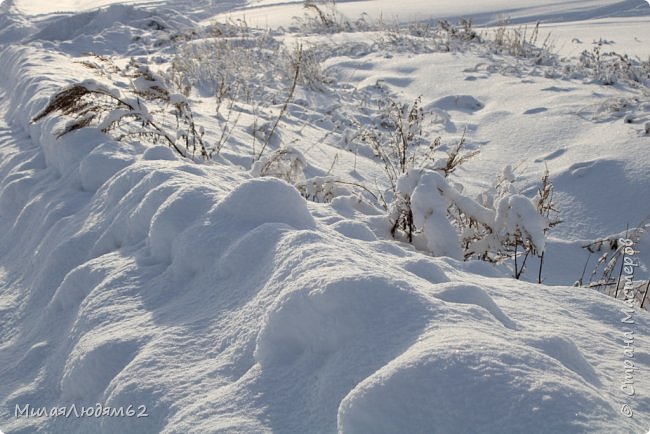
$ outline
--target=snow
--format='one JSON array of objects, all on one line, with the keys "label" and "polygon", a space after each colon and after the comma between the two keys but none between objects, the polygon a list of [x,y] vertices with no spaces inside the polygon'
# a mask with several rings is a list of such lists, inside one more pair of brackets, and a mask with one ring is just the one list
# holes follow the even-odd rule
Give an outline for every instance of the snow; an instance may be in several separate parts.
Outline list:
[{"label": "snow", "polygon": [[[110,108],[100,123],[62,134],[71,118],[54,114],[33,122],[58,90],[77,84],[127,98],[148,120],[165,118],[165,129],[175,122],[174,114],[129,93],[151,89],[152,81],[120,75],[130,61],[153,67],[157,84],[179,52],[179,34],[216,18],[245,16],[249,23],[291,26],[291,14],[302,15],[301,2],[137,2],[5,0],[0,6],[0,262],[0,429],[6,432],[97,433],[260,432],[378,433],[645,432],[650,426],[650,315],[644,310],[587,287],[572,287],[588,257],[581,244],[603,237],[621,238],[649,213],[648,157],[650,110],[646,82],[603,84],[582,70],[564,74],[564,67],[495,53],[477,44],[445,52],[385,30],[332,33],[283,31],[263,32],[275,41],[260,42],[244,32],[234,37],[241,77],[252,77],[265,102],[257,104],[226,99],[216,114],[214,90],[204,86],[170,92],[171,104],[188,104],[207,143],[225,143],[212,161],[180,156],[168,146],[101,131],[130,111]],[[364,12],[402,20],[473,16],[478,24],[495,25],[500,15],[511,15],[514,26],[543,19],[543,29],[561,29],[560,39],[579,38],[585,46],[612,31],[617,36],[609,48],[646,56],[650,12],[645,2],[586,0],[558,3],[528,0],[514,9],[509,2],[391,1],[336,2],[340,13],[352,19]],[[423,143],[442,135],[441,156],[465,133],[467,150],[481,153],[448,176],[440,170],[446,159],[401,173],[394,194],[371,147],[356,141],[359,125],[370,129],[381,122],[381,95],[409,104],[421,95],[425,111]],[[490,243],[517,231],[545,256],[544,285],[536,283],[537,258],[532,258],[523,280],[514,280],[510,265],[463,260],[462,235],[445,214],[451,205],[493,230]],[[302,77],[272,140],[265,136],[287,98],[292,73],[282,70],[280,43],[298,39],[324,57],[309,69],[321,87]],[[15,417],[15,409],[29,404],[33,408],[146,406],[147,417]],[[556,189],[562,223],[547,233],[549,221],[538,213],[534,196],[547,166]],[[398,198],[410,200],[417,232],[414,243],[391,237],[390,205]],[[636,280],[647,279],[650,239],[643,233],[635,245]],[[197,56],[217,37],[193,34]],[[634,411],[630,418],[621,413],[624,403]],[[86,53],[109,55],[110,62]],[[102,67],[83,67],[89,59]]]},{"label": "snow", "polygon": [[462,255],[459,239],[454,228],[447,218],[446,211],[452,201],[445,197],[449,189],[441,174],[431,171],[417,171],[413,170],[398,180],[397,193],[409,196],[412,204],[413,220],[416,226],[422,228],[423,234],[426,239],[428,249],[436,256],[445,256],[460,259]]},{"label": "snow", "polygon": [[[583,388],[584,381],[581,376],[569,370],[558,360],[542,351],[532,351],[520,347],[516,342],[474,330],[455,327],[441,330],[424,338],[393,361],[362,382],[346,396],[339,409],[339,431],[367,433],[374,432],[387,433],[400,431],[407,420],[411,432],[430,432],[453,433],[471,432],[477,429],[487,433],[528,431],[532,433],[598,431],[611,418],[616,416],[604,401],[590,392],[576,392]],[[504,429],[503,421],[513,419],[512,414],[519,415]],[[480,405],[485,402],[496,403],[487,408]]]},{"label": "snow", "polygon": [[15,7],[23,13],[31,15],[39,15],[71,11],[73,12],[90,10],[112,5],[118,3],[117,8],[123,7],[120,3],[131,3],[146,4],[148,1],[139,1],[123,2],[116,0],[72,0],[60,1],[55,4],[43,1],[29,2],[20,0],[18,1],[12,0],[5,3],[13,3]]},{"label": "snow", "polygon": [[79,163],[79,173],[81,184],[83,189],[90,192],[95,191],[104,184],[119,171],[133,162],[133,155],[127,151],[117,142],[109,141],[101,144],[88,153]]},{"label": "snow", "polygon": [[[426,0],[410,0],[407,5],[397,4],[390,0],[337,1],[337,8],[341,14],[353,19],[365,13],[376,20],[380,15],[387,21],[398,20],[406,22],[464,17],[472,18],[478,24],[494,24],[503,19],[509,17],[513,23],[533,23],[539,20],[547,22],[567,22],[587,20],[605,17],[634,17],[640,14],[648,14],[645,0],[619,0],[615,1],[597,0],[584,0],[572,2],[550,2],[542,0],[526,0],[513,7],[513,3],[506,0],[492,0],[488,2],[460,2],[447,0],[437,1],[433,4]],[[294,16],[303,16],[302,1],[296,0],[286,2],[278,0],[270,0],[261,2],[250,2],[249,6],[241,7],[226,13],[234,18],[246,17],[247,22],[264,27],[290,24]]]},{"label": "snow", "polygon": [[546,219],[542,216],[540,216],[531,200],[524,196],[519,194],[515,194],[501,199],[497,206],[498,212],[495,221],[495,228],[504,234],[513,233],[518,229],[522,232],[523,238],[531,241],[537,251],[543,252],[545,245],[545,236],[544,232],[548,226]]}]

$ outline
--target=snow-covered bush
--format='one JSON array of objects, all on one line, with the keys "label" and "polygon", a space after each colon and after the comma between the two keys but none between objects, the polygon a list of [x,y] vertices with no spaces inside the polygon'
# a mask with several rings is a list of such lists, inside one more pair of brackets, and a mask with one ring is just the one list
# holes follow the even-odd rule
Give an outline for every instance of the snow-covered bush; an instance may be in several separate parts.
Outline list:
[{"label": "snow-covered bush", "polygon": [[410,241],[423,245],[431,254],[450,256],[460,259],[472,256],[476,253],[471,251],[477,239],[482,240],[485,236],[494,232],[496,217],[495,211],[485,207],[473,199],[460,193],[458,185],[454,185],[439,171],[426,169],[411,169],[399,178],[396,188],[395,197],[389,208],[389,218],[392,225],[391,232],[396,237],[404,236]]},{"label": "snow-covered bush", "polygon": [[642,84],[646,86],[650,86],[650,59],[644,62],[637,59],[632,58],[626,54],[622,55],[613,51],[605,53],[602,49],[603,44],[600,40],[590,52],[586,50],[582,52],[576,64],[569,67],[572,75],[577,76],[585,76],[597,83],[607,85],[611,85],[616,83],[621,80],[626,80]]},{"label": "snow-covered bush", "polygon": [[[512,190],[509,178],[502,178],[501,187],[492,194],[484,194],[481,201],[462,194],[462,187],[452,184],[443,171],[426,169],[410,169],[397,180],[394,200],[390,203],[389,216],[393,237],[404,238],[425,249],[435,256],[448,256],[460,259],[476,258],[492,262],[500,262],[506,259],[513,259],[515,277],[520,278],[525,268],[525,260],[531,255],[543,256],[547,231],[559,222],[549,214],[554,211],[552,199],[552,187],[546,173],[537,197],[533,200]],[[518,264],[518,258],[524,255],[524,263]],[[508,167],[505,174],[511,173]]]},{"label": "snow-covered bush", "polygon": [[396,187],[396,196],[390,207],[390,217],[392,224],[391,231],[394,237],[398,229],[406,232],[409,242],[421,235],[428,251],[437,256],[448,256],[460,259],[462,255],[458,233],[449,218],[448,209],[453,205],[453,190],[441,174],[427,169],[420,170],[412,169],[398,179]]},{"label": "snow-covered bush", "polygon": [[363,130],[359,137],[369,144],[383,166],[390,189],[389,219],[393,237],[410,241],[434,255],[450,256],[461,259],[475,258],[492,262],[500,262],[509,258],[515,259],[515,277],[520,278],[526,263],[518,264],[516,259],[523,254],[525,259],[531,254],[541,256],[544,251],[547,230],[558,222],[549,217],[554,210],[552,200],[552,188],[547,172],[543,178],[538,197],[532,200],[516,192],[512,185],[514,176],[508,167],[493,192],[486,192],[480,201],[464,195],[462,185],[451,181],[450,176],[458,167],[478,153],[478,151],[463,151],[466,144],[465,134],[454,144],[445,149],[439,137],[428,143],[423,133],[422,124],[425,116],[419,98],[411,105],[402,105],[390,99],[380,119],[380,125],[374,130]]},{"label": "snow-covered bush", "polygon": [[[550,180],[550,172],[546,170],[541,180],[537,195],[532,200],[516,191],[514,187],[515,176],[511,166],[506,166],[498,178],[495,186],[482,194],[479,200],[481,204],[495,211],[495,219],[493,224],[488,226],[488,233],[481,237],[477,237],[475,242],[468,244],[471,248],[480,258],[493,262],[499,262],[510,257],[513,261],[514,277],[520,278],[526,267],[526,261],[531,254],[540,257],[540,266],[537,279],[541,282],[541,276],[547,231],[561,222],[558,217],[559,213],[553,198],[553,186]],[[523,260],[519,263],[519,257],[523,255]]]}]

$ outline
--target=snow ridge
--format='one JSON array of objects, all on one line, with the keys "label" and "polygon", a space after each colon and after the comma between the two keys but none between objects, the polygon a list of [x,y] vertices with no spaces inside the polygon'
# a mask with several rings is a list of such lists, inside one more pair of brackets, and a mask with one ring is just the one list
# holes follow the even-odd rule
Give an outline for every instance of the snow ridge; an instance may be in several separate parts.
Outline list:
[{"label": "snow ridge", "polygon": [[[354,195],[338,197],[331,205],[307,202],[295,187],[277,178],[253,178],[233,165],[201,164],[180,158],[167,147],[136,145],[110,140],[96,128],[83,128],[57,138],[64,121],[55,117],[31,123],[58,88],[83,79],[71,59],[34,48],[6,46],[0,53],[0,303],[0,427],[13,433],[40,431],[53,433],[308,432],[374,433],[379,432],[501,433],[506,432],[640,432],[650,425],[650,354],[650,317],[640,312],[634,317],[635,397],[623,397],[619,387],[624,369],[620,302],[587,290],[536,285],[505,278],[485,264],[461,262],[451,246],[438,244],[449,229],[436,213],[454,192],[435,171],[404,177],[399,188],[417,199],[418,191],[440,190],[440,197],[427,196],[414,211],[432,250],[448,257],[432,258],[383,237],[376,211],[362,206]],[[146,406],[147,418],[14,418],[14,407],[94,406],[97,402],[109,407]],[[508,226],[530,222],[526,234],[543,250],[538,222],[530,216],[530,199],[513,195],[496,213],[454,196],[475,218]],[[619,411],[625,398],[635,410],[634,418],[625,418]]]}]

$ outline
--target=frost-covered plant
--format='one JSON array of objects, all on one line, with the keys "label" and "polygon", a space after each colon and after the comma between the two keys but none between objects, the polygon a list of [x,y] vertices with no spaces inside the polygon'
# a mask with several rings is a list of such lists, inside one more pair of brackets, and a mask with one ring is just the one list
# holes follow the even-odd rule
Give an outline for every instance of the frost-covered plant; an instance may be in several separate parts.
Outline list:
[{"label": "frost-covered plant", "polygon": [[[92,79],[68,86],[54,95],[44,109],[33,118],[34,123],[55,112],[72,118],[58,135],[60,137],[72,131],[89,126],[95,126],[104,132],[113,134],[117,140],[125,141],[134,137],[141,141],[152,143],[165,143],[183,156],[194,156],[197,152],[203,157],[208,158],[208,152],[203,139],[203,129],[196,126],[188,101],[183,95],[171,93],[167,88],[163,79],[154,73],[147,67],[133,61],[123,70],[119,69],[113,70],[130,83],[130,87],[125,91]],[[174,121],[165,121],[167,111],[172,113]],[[96,68],[98,72],[104,69]]]},{"label": "frost-covered plant", "polygon": [[277,150],[262,157],[253,164],[251,175],[258,177],[268,176],[282,179],[295,186],[302,196],[308,200],[316,202],[331,202],[334,197],[345,195],[349,196],[358,192],[364,196],[369,196],[376,202],[377,196],[361,184],[343,180],[336,176],[317,176],[306,179],[305,170],[307,163],[303,154],[294,147],[285,147]]},{"label": "frost-covered plant", "polygon": [[[237,126],[240,115],[244,112],[254,113],[253,141],[261,140],[261,148],[255,152],[254,159],[259,159],[273,139],[299,84],[309,90],[324,91],[328,81],[320,68],[322,51],[314,45],[305,49],[300,43],[290,48],[275,38],[272,33],[243,29],[241,34],[233,36],[222,34],[202,40],[190,41],[181,47],[171,66],[165,73],[165,77],[177,91],[188,95],[192,89],[197,89],[200,94],[215,95],[217,118],[222,134],[211,153],[218,155]],[[270,107],[279,101],[284,101],[277,116],[270,113]],[[265,133],[259,138],[258,133]]]},{"label": "frost-covered plant", "polygon": [[456,190],[452,188],[440,173],[426,169],[411,169],[400,176],[396,184],[395,197],[389,208],[389,218],[392,224],[391,232],[394,237],[400,232],[406,235],[409,242],[413,242],[415,237],[421,237],[428,251],[437,256],[448,256],[460,259],[462,253],[458,234],[453,224],[450,220],[448,210],[454,202]]},{"label": "frost-covered plant", "polygon": [[461,18],[459,21],[459,25],[455,26],[448,21],[444,20],[439,21],[438,27],[448,34],[448,38],[453,39],[458,39],[466,41],[471,41],[475,40],[480,42],[480,38],[477,32],[473,28],[472,19]]},{"label": "frost-covered plant", "polygon": [[331,28],[336,25],[335,6],[335,0],[329,0],[321,2],[317,2],[313,0],[304,0],[303,7],[316,13],[321,24],[327,28]]},{"label": "frost-covered plant", "polygon": [[304,198],[316,202],[331,202],[335,197],[342,196],[351,196],[356,194],[360,202],[368,198],[375,204],[378,199],[376,195],[360,183],[346,181],[336,176],[316,176],[296,183],[295,186]]},{"label": "frost-covered plant", "polygon": [[391,48],[398,51],[406,51],[418,53],[431,52],[462,51],[471,44],[480,44],[482,40],[478,32],[474,29],[472,20],[461,18],[458,23],[454,24],[447,20],[441,20],[434,26],[428,23],[416,22],[404,26],[398,23],[391,25],[385,24],[378,29],[382,31],[378,39],[378,46],[384,48]]},{"label": "frost-covered plant", "polygon": [[269,154],[258,159],[253,165],[251,172],[252,175],[258,177],[270,176],[282,179],[292,184],[305,180],[304,170],[307,164],[305,158],[301,152],[293,147],[281,148]]},{"label": "frost-covered plant", "polygon": [[553,188],[548,170],[543,175],[540,187],[535,198],[531,199],[517,192],[514,186],[515,175],[511,167],[506,166],[493,189],[482,194],[480,200],[483,205],[495,211],[495,219],[493,224],[488,225],[487,232],[480,236],[468,245],[474,255],[491,262],[500,262],[506,259],[512,259],[515,278],[520,279],[525,269],[528,258],[532,255],[538,256],[541,260],[537,278],[540,283],[543,264],[546,234],[551,228],[560,223],[558,217],[559,213],[553,200]]},{"label": "frost-covered plant", "polygon": [[568,68],[573,75],[585,75],[595,82],[601,84],[608,85],[612,85],[621,80],[627,80],[647,86],[650,86],[650,59],[645,62],[615,52],[606,52],[602,51],[603,43],[602,39],[593,47],[592,51],[583,51],[580,56],[576,65]]},{"label": "frost-covered plant", "polygon": [[[582,246],[588,253],[580,278],[576,281],[575,286],[584,286],[600,290],[616,298],[621,288],[621,278],[624,266],[639,263],[631,258],[631,252],[635,252],[633,246],[639,244],[642,237],[650,228],[650,215],[634,228],[629,228],[624,232],[595,240]],[[590,263],[591,258],[594,254],[598,255],[595,265],[587,280],[585,274]],[[638,293],[643,287],[639,285],[635,289]],[[642,296],[639,292],[636,296]]]},{"label": "frost-covered plant", "polygon": [[273,98],[268,89],[274,87],[278,78],[282,78],[283,69],[281,52],[282,44],[267,32],[248,32],[235,35],[228,33],[213,37],[189,41],[181,45],[165,76],[178,90],[196,88],[203,94],[212,94],[230,98],[246,97],[260,100]]},{"label": "frost-covered plant", "polygon": [[331,81],[324,73],[321,66],[323,51],[316,46],[310,46],[305,48],[301,45],[296,45],[293,50],[284,50],[283,52],[286,65],[286,71],[294,72],[297,67],[299,71],[298,78],[298,84],[314,90],[322,91],[326,90],[325,85]]},{"label": "frost-covered plant", "polygon": [[305,12],[303,20],[298,19],[298,23],[302,28],[303,31],[308,31],[320,33],[332,33],[351,29],[352,27],[350,23],[339,15],[336,8],[336,0],[304,0],[303,5]]},{"label": "frost-covered plant", "polygon": [[[439,158],[435,159],[434,164],[432,167],[443,172],[446,177],[452,174],[460,166],[474,157],[479,154],[480,150],[466,151],[465,153],[464,148],[466,144],[466,129],[465,129],[460,139],[452,146],[451,150]],[[433,152],[438,146],[434,146],[432,150]],[[435,154],[432,154],[431,159],[435,158]]]},{"label": "frost-covered plant", "polygon": [[622,117],[625,123],[631,123],[635,118],[637,111],[646,104],[650,104],[650,102],[645,102],[640,96],[632,96],[630,97],[620,97],[604,98],[597,103],[586,106],[579,110],[577,114],[581,117],[588,120],[596,122],[606,122]]},{"label": "frost-covered plant", "polygon": [[[550,179],[550,172],[547,168],[541,180],[541,185],[534,201],[539,215],[545,218],[547,224],[544,230],[544,235],[552,228],[562,222],[559,217],[560,213],[553,198],[554,194],[554,187]],[[538,283],[542,283],[542,271],[544,263],[544,251],[539,254],[540,262],[538,276]]]},{"label": "frost-covered plant", "polygon": [[302,64],[302,56],[303,52],[302,45],[299,45],[296,51],[296,56],[292,64],[293,74],[292,83],[287,97],[267,136],[266,137],[259,153],[255,159],[259,160],[262,156],[265,150],[269,144],[280,122],[287,111],[289,104],[293,98],[297,86]]},{"label": "frost-covered plant", "polygon": [[478,154],[477,150],[465,152],[466,139],[465,132],[457,143],[447,152],[442,151],[441,140],[440,136],[430,141],[426,137],[423,130],[423,126],[426,116],[422,106],[421,97],[417,97],[411,105],[401,103],[391,98],[387,98],[383,103],[383,108],[378,120],[379,125],[372,129],[366,128],[361,129],[358,138],[364,143],[368,143],[376,156],[382,162],[386,176],[392,191],[396,191],[397,180],[410,169],[417,168],[436,170],[441,171],[446,177],[454,172],[456,168]]},{"label": "frost-covered plant", "polygon": [[375,39],[375,47],[383,49],[388,49],[399,52],[427,53],[439,51],[449,51],[448,43],[438,28],[426,23],[414,22],[405,27],[398,23],[388,24],[380,21],[375,27],[377,31]]},{"label": "frost-covered plant", "polygon": [[620,62],[621,58],[611,56],[611,54],[602,52],[602,43],[598,43],[590,52],[586,50],[581,53],[579,60],[579,67],[584,68],[590,71],[593,80],[601,84],[611,85],[616,83],[621,72],[625,71],[629,71],[630,66],[629,61]]},{"label": "frost-covered plant", "polygon": [[466,51],[470,49],[488,56],[495,53],[508,55],[520,59],[525,60],[527,64],[542,65],[556,67],[561,61],[557,53],[549,32],[543,40],[540,37],[540,23],[536,24],[530,31],[528,26],[512,27],[506,19],[493,31],[484,31],[480,32],[474,28],[471,19],[461,19],[455,24],[448,20],[440,20],[435,27],[425,23],[412,23],[407,25],[395,24],[390,25],[381,22],[375,26],[377,33],[375,48],[417,53],[430,52]]},{"label": "frost-covered plant", "polygon": [[302,44],[288,45],[271,31],[263,31],[249,28],[244,22],[240,27],[219,23],[214,23],[205,37],[188,41],[179,45],[178,52],[165,74],[166,79],[178,90],[190,90],[195,87],[202,95],[215,95],[218,101],[226,99],[237,99],[246,103],[254,101],[274,101],[282,98],[276,90],[283,88],[286,82],[293,79],[295,62],[300,62],[300,72],[299,83],[320,90],[326,79],[320,67],[323,50],[314,45],[303,49]]},{"label": "frost-covered plant", "polygon": [[307,164],[305,157],[300,151],[293,147],[288,147],[279,149],[262,157],[253,164],[251,175],[258,177],[268,176],[282,179],[295,186],[304,198],[316,202],[330,202],[333,198],[343,195],[352,195],[356,192],[361,196],[370,197],[374,202],[378,202],[378,197],[366,187],[358,183],[344,180],[336,176],[329,175],[306,178],[305,171]]},{"label": "frost-covered plant", "polygon": [[[546,173],[537,197],[532,200],[514,191],[511,184],[510,170],[506,168],[505,175],[492,195],[484,195],[480,201],[463,194],[462,187],[446,178],[443,171],[427,169],[410,169],[398,179],[394,198],[389,207],[389,218],[393,237],[402,238],[421,246],[434,255],[443,255],[461,259],[475,258],[492,262],[499,262],[512,258],[515,268],[514,277],[520,278],[525,268],[525,262],[530,254],[543,258],[547,231],[559,222],[550,214],[555,211],[552,200],[552,186]],[[520,257],[525,258],[522,264],[517,263]],[[541,267],[538,275],[541,282]]]},{"label": "frost-covered plant", "polygon": [[[369,143],[375,154],[383,164],[386,175],[393,191],[396,189],[396,184],[399,177],[415,164],[417,148],[424,144],[424,139],[422,133],[422,123],[424,119],[424,112],[421,106],[421,97],[417,97],[412,105],[402,104],[392,99],[388,99],[383,112],[380,117],[380,129],[363,129],[359,136],[362,142]],[[439,140],[430,146],[434,147],[439,146]]]},{"label": "frost-covered plant", "polygon": [[555,48],[548,33],[540,46],[538,42],[540,27],[540,22],[537,23],[529,35],[527,25],[514,28],[510,27],[508,20],[504,20],[496,29],[491,40],[488,40],[494,52],[513,56],[526,59],[534,59],[536,64],[547,65],[554,65],[557,61],[557,56],[554,54]]},{"label": "frost-covered plant", "polygon": [[296,184],[296,188],[298,189],[302,196],[309,200],[316,202],[331,202],[332,199],[341,193],[336,191],[340,188],[339,180],[340,181],[338,177],[328,176],[322,177],[313,177]]}]

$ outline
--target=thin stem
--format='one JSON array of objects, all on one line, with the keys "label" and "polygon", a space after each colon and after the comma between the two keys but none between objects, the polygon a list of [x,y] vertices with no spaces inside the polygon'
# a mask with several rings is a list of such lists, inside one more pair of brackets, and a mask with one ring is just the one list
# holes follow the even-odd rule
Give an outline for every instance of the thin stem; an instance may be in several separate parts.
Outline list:
[{"label": "thin stem", "polygon": [[279,115],[276,119],[272,128],[265,142],[257,156],[256,160],[260,159],[265,149],[268,145],[280,121],[284,115],[287,109],[290,102],[293,98],[296,89],[300,71],[300,66],[302,62],[303,51],[302,44],[298,47],[298,57],[295,64],[295,68],[293,80],[288,97],[282,107]]},{"label": "thin stem", "polygon": [[641,303],[640,307],[643,309],[646,298],[648,294],[648,292],[650,288],[650,278],[647,283],[644,295],[642,300]]}]

